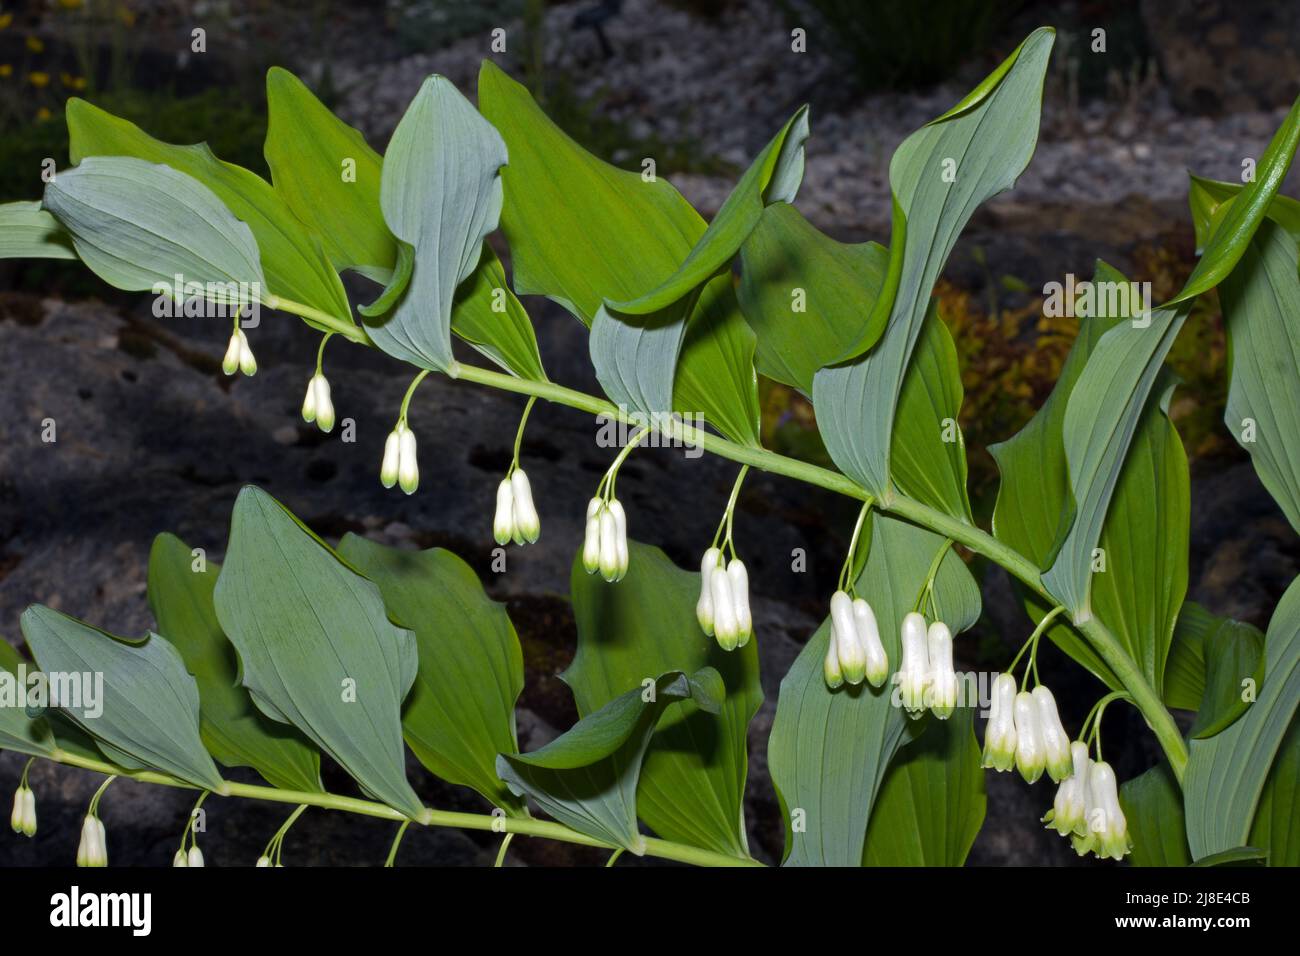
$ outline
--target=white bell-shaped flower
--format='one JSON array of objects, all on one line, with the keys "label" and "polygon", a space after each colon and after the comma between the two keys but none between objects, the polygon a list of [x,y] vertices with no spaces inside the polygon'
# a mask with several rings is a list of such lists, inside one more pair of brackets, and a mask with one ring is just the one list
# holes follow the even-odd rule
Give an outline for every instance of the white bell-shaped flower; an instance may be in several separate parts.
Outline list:
[{"label": "white bell-shaped flower", "polygon": [[953,662],[953,641],[950,629],[942,622],[936,621],[930,624],[927,634],[927,639],[930,667],[930,680],[929,697],[932,711],[938,719],[944,720],[951,716],[956,707],[958,695],[958,681]]},{"label": "white bell-shaped flower", "polygon": [[854,598],[852,606],[858,641],[865,658],[865,678],[874,687],[882,687],[888,677],[889,671],[888,657],[881,639],[877,620],[869,603],[864,598]]},{"label": "white bell-shaped flower", "polygon": [[1089,807],[1089,829],[1096,841],[1095,851],[1099,857],[1120,860],[1132,849],[1126,821],[1119,802],[1117,783],[1113,770],[1103,760],[1092,763],[1088,777]]},{"label": "white bell-shaped flower", "polygon": [[203,854],[200,848],[196,845],[192,845],[188,851],[187,864],[190,867],[203,867],[205,863]]},{"label": "white bell-shaped flower", "polygon": [[26,786],[21,786],[15,791],[11,816],[11,827],[14,833],[22,833],[26,817],[25,801],[24,797]]},{"label": "white bell-shaped flower", "polygon": [[512,481],[508,477],[499,483],[496,496],[496,503],[493,521],[493,534],[495,542],[499,545],[505,545],[511,540],[514,530],[514,518],[513,503],[514,495]]},{"label": "white bell-shaped flower", "polygon": [[714,616],[714,635],[720,647],[727,651],[735,650],[739,642],[739,626],[737,618],[731,578],[721,567],[710,574],[710,585]]},{"label": "white bell-shaped flower", "polygon": [[1016,766],[1025,780],[1032,784],[1041,776],[1045,766],[1045,754],[1042,737],[1041,722],[1038,708],[1030,692],[1022,691],[1016,695],[1013,710],[1015,726],[1017,736],[1016,751]]},{"label": "white bell-shaped flower", "polygon": [[600,513],[599,522],[599,567],[602,577],[609,583],[617,580],[619,571],[618,530],[617,521],[607,505]]},{"label": "white bell-shaped flower", "polygon": [[740,559],[736,558],[727,563],[726,573],[729,578],[734,607],[734,612],[737,628],[737,647],[744,647],[751,637],[753,628],[749,597],[749,585],[746,567]]},{"label": "white bell-shaped flower", "polygon": [[1061,722],[1054,697],[1047,687],[1040,685],[1031,692],[1034,702],[1038,710],[1040,731],[1047,771],[1053,780],[1059,782],[1070,776],[1073,771],[1073,764],[1070,749],[1070,739]]},{"label": "white bell-shaped flower", "polygon": [[618,571],[615,580],[622,580],[629,568],[629,550],[627,538],[627,520],[625,511],[621,503],[616,499],[610,499],[607,506],[609,511],[614,517],[616,533],[615,541],[617,552]]},{"label": "white bell-shaped flower", "polygon": [[828,646],[823,665],[823,673],[824,679],[829,689],[836,690],[844,684],[844,679],[838,658],[837,643],[837,636],[832,625],[832,631],[828,639]]},{"label": "white bell-shaped flower", "polygon": [[830,604],[833,638],[836,649],[840,671],[845,681],[852,685],[858,685],[865,679],[867,662],[866,654],[859,638],[857,625],[854,616],[852,600],[844,590],[837,590],[832,596]]},{"label": "white bell-shaped flower", "polygon": [[245,375],[250,377],[255,375],[258,369],[256,361],[247,337],[241,328],[237,332],[239,340],[239,370]]},{"label": "white bell-shaped flower", "polygon": [[903,619],[901,629],[902,658],[897,678],[899,682],[902,704],[912,718],[919,718],[926,708],[926,701],[930,678],[927,627],[924,617],[916,612],[910,612]]},{"label": "white bell-shaped flower", "polygon": [[242,330],[236,329],[232,334],[222,361],[223,372],[228,376],[234,376],[240,367],[240,360],[243,335]]},{"label": "white bell-shaped flower", "polygon": [[182,849],[178,849],[174,855],[172,863],[173,868],[189,866],[187,852]]},{"label": "white bell-shaped flower", "polygon": [[315,421],[322,432],[330,432],[334,426],[336,419],[334,406],[332,402],[331,389],[328,381],[323,374],[317,373],[308,385],[315,395]]},{"label": "white bell-shaped flower", "polygon": [[272,867],[272,862],[269,856],[263,855],[258,858],[255,864],[256,867],[261,868],[268,868]]},{"label": "white bell-shaped flower", "polygon": [[1087,832],[1088,780],[1091,762],[1087,745],[1077,740],[1070,745],[1071,759],[1071,774],[1060,782],[1052,808],[1043,818],[1042,822],[1064,836],[1074,834],[1084,836]]},{"label": "white bell-shaped flower", "polygon": [[601,521],[601,515],[604,510],[604,504],[602,499],[594,496],[589,503],[586,514],[582,558],[584,570],[589,574],[594,574],[600,569]]},{"label": "white bell-shaped flower", "polygon": [[530,481],[522,468],[515,468],[510,479],[512,485],[513,499],[512,507],[514,530],[525,542],[534,543],[540,538],[540,519],[534,503]]},{"label": "white bell-shaped flower", "polygon": [[317,402],[316,375],[309,380],[306,390],[301,410],[301,415],[305,423],[311,423],[315,422],[317,413]]},{"label": "white bell-shaped flower", "polygon": [[714,614],[711,584],[711,576],[719,567],[722,557],[720,549],[711,546],[702,556],[700,565],[701,581],[700,593],[696,607],[697,620],[704,633],[709,636],[714,636]]},{"label": "white bell-shaped flower", "polygon": [[23,834],[28,837],[34,837],[37,831],[37,821],[36,800],[34,792],[29,786],[25,791],[23,800],[24,808],[24,816],[22,830]]},{"label": "white bell-shaped flower", "polygon": [[991,688],[990,711],[986,727],[982,766],[1008,772],[1014,765],[1017,742],[1017,733],[1014,721],[1014,704],[1017,691],[1017,682],[1012,674],[1002,673],[994,680]]},{"label": "white bell-shaped flower", "polygon": [[417,445],[414,432],[406,425],[399,436],[398,484],[406,495],[412,494],[418,489],[419,475],[417,456]]},{"label": "white bell-shaped flower", "polygon": [[397,484],[400,459],[400,436],[404,426],[400,423],[387,437],[385,444],[380,473],[381,484],[386,488],[392,488]]}]

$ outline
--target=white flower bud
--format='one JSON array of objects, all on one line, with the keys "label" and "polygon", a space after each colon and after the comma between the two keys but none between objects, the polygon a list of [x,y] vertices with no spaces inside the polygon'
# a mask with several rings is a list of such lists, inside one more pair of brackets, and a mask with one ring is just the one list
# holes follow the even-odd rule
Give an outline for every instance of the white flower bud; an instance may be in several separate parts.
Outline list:
[{"label": "white flower bud", "polygon": [[392,488],[397,482],[400,459],[400,434],[402,426],[398,425],[387,437],[384,450],[380,474],[381,484],[386,488]]},{"label": "white flower bud", "polygon": [[189,867],[187,852],[178,848],[173,858],[172,864],[173,868],[182,867]]},{"label": "white flower bud", "polygon": [[36,797],[32,788],[26,788],[24,795],[24,810],[23,833],[28,837],[34,837],[37,831]]},{"label": "white flower bud", "polygon": [[911,717],[918,718],[925,709],[930,676],[927,631],[925,618],[917,612],[909,612],[902,621],[901,628],[902,659],[898,675],[902,702]]},{"label": "white flower bud", "polygon": [[268,868],[272,866],[272,863],[268,855],[262,855],[257,859],[255,866],[259,868],[267,867]]},{"label": "white flower bud", "polygon": [[608,510],[614,516],[616,531],[615,541],[617,550],[618,567],[617,580],[622,580],[629,568],[629,551],[627,539],[627,523],[626,514],[623,507],[619,501],[612,499],[608,505]]},{"label": "white flower bud", "polygon": [[868,602],[860,597],[853,601],[854,618],[859,645],[865,656],[865,677],[873,687],[881,687],[888,677],[888,658],[879,633],[878,624],[873,611]]},{"label": "white flower bud", "polygon": [[735,605],[731,577],[720,567],[710,577],[710,584],[714,614],[714,635],[720,647],[726,651],[732,651],[738,646],[739,636],[739,626],[736,618]]},{"label": "white flower bud", "polygon": [[1013,708],[1015,728],[1017,737],[1016,752],[1016,765],[1024,779],[1032,784],[1041,776],[1045,766],[1045,754],[1042,739],[1041,723],[1038,709],[1030,692],[1022,691],[1016,695]]},{"label": "white flower bud", "polygon": [[189,867],[202,867],[205,865],[203,853],[197,845],[192,845],[188,852],[187,862]]},{"label": "white flower bud", "polygon": [[96,839],[96,829],[93,818],[88,813],[83,821],[75,864],[79,867],[88,867],[94,865],[91,861],[91,857]]},{"label": "white flower bud", "polygon": [[1033,690],[1032,695],[1038,711],[1040,732],[1044,753],[1046,768],[1052,779],[1058,783],[1069,776],[1074,771],[1070,748],[1070,740],[1062,725],[1054,697],[1047,687],[1040,685]]},{"label": "white flower bud", "polygon": [[928,649],[930,668],[930,683],[929,694],[932,711],[938,719],[944,720],[951,716],[956,707],[958,695],[958,684],[953,662],[953,640],[949,629],[943,622],[937,621],[931,624],[928,630]]},{"label": "white flower bud", "polygon": [[311,423],[316,420],[317,412],[317,401],[316,378],[314,375],[309,381],[306,390],[302,406],[301,413],[304,422]]},{"label": "white flower bud", "polygon": [[239,369],[241,350],[241,332],[237,329],[231,336],[222,363],[223,372],[228,376],[234,376]]},{"label": "white flower bud", "polygon": [[710,577],[718,569],[721,558],[721,551],[715,547],[710,547],[703,555],[700,566],[701,580],[700,596],[697,601],[696,609],[697,619],[703,632],[709,636],[714,636],[714,615]]},{"label": "white flower bud", "polygon": [[599,567],[602,577],[608,582],[617,581],[619,569],[619,555],[617,543],[617,523],[610,509],[606,507],[599,515]]},{"label": "white flower bud", "polygon": [[586,519],[582,557],[584,570],[589,574],[594,574],[600,569],[600,530],[601,524],[600,517],[603,510],[603,501],[594,497],[589,505]]},{"label": "white flower bud", "polygon": [[316,421],[320,429],[327,433],[331,431],[335,423],[335,411],[332,401],[330,385],[323,374],[318,374],[311,380],[314,387],[316,410]]},{"label": "white flower bud", "polygon": [[26,817],[25,801],[24,797],[26,788],[21,786],[15,791],[13,803],[13,808],[11,814],[11,827],[14,833],[22,833]]},{"label": "white flower bud", "polygon": [[832,636],[836,646],[836,652],[841,673],[845,681],[852,685],[858,685],[864,680],[866,668],[866,655],[858,636],[857,624],[854,617],[852,601],[845,591],[838,590],[831,596],[830,609],[832,625]]},{"label": "white flower bud", "polygon": [[416,438],[409,426],[404,428],[399,438],[399,449],[398,482],[402,490],[409,495],[414,493],[418,489],[419,479]]},{"label": "white flower bud", "polygon": [[837,637],[833,624],[832,631],[829,636],[827,653],[824,659],[823,672],[824,679],[829,689],[835,690],[842,686],[844,681],[838,658],[837,647]]},{"label": "white flower bud", "polygon": [[493,533],[494,539],[498,545],[506,545],[512,538],[514,531],[514,514],[513,505],[514,495],[512,481],[507,478],[499,483],[496,496],[496,504],[493,522]]},{"label": "white flower bud", "polygon": [[91,865],[99,867],[108,867],[108,856],[106,842],[106,829],[101,819],[96,817],[94,821],[96,834],[95,848],[97,854],[95,860]]},{"label": "white flower bud", "polygon": [[529,543],[535,543],[540,537],[540,519],[534,504],[530,482],[522,468],[516,468],[510,479],[513,487],[513,516],[516,531]]},{"label": "white flower bud", "polygon": [[1116,779],[1113,770],[1103,761],[1092,763],[1088,777],[1090,830],[1096,835],[1098,844],[1097,855],[1103,858],[1122,859],[1131,848],[1126,821],[1119,802]]},{"label": "white flower bud", "polygon": [[1041,821],[1064,836],[1072,834],[1087,836],[1088,780],[1091,762],[1086,744],[1076,741],[1070,746],[1072,774],[1061,781],[1052,808]]},{"label": "white flower bud", "polygon": [[1013,675],[1004,673],[994,679],[991,689],[990,711],[986,728],[983,756],[983,767],[1007,772],[1014,766],[1017,741],[1017,735],[1014,719],[1014,704],[1018,686]]},{"label": "white flower bud", "polygon": [[257,364],[246,335],[243,330],[239,328],[238,335],[240,341],[239,348],[239,369],[245,375],[250,377],[255,375],[257,371]]},{"label": "white flower bud", "polygon": [[753,625],[749,599],[749,588],[747,571],[741,559],[733,559],[728,565],[726,571],[730,581],[737,627],[737,647],[742,647],[747,644],[752,634]]}]

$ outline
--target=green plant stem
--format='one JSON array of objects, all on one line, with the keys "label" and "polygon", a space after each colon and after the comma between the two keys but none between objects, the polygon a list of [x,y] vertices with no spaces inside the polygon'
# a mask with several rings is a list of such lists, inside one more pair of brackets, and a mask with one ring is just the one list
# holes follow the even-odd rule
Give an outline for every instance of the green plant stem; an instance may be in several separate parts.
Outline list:
[{"label": "green plant stem", "polygon": [[[514,818],[426,808],[414,822],[422,825],[521,834],[611,850],[619,849],[613,845],[588,836],[559,823],[531,818]],[[216,795],[320,807],[400,822],[410,820],[401,813],[381,803],[332,793],[293,791],[265,786],[226,781],[212,792]],[[759,862],[647,836],[645,840],[647,855],[689,864],[705,866],[763,866]],[[57,749],[47,758],[55,762],[111,775],[120,775],[139,782],[199,790],[195,785],[156,771],[125,772],[110,764]]]},{"label": "green plant stem", "polygon": [[[1155,735],[1181,785],[1188,757],[1187,747],[1173,719],[1158,694],[1106,626],[1095,618],[1075,626],[1122,683]],[[933,531],[1002,566],[1037,595],[1054,606],[1058,603],[1044,588],[1038,568],[1026,557],[981,529],[895,492],[874,501],[874,506]],[[676,421],[669,436],[696,444],[711,453],[768,472],[796,479],[853,498],[869,501],[871,494],[842,474],[757,447],[738,444]],[[487,369],[459,364],[451,372],[453,377],[565,405],[596,415],[610,415],[626,421],[628,417],[609,401],[550,382],[536,382]]]}]

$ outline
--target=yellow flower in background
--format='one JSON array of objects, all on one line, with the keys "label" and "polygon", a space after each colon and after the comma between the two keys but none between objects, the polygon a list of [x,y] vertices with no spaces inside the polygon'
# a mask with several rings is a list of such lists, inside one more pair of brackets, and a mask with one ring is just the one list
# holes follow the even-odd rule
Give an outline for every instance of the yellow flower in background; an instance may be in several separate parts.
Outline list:
[{"label": "yellow flower in background", "polygon": [[35,119],[40,122],[48,121],[52,116],[52,115],[49,109],[45,107],[41,107],[35,114]]},{"label": "yellow flower in background", "polygon": [[34,36],[28,36],[25,40],[27,49],[35,53],[40,53],[44,51],[44,44],[40,39]]},{"label": "yellow flower in background", "polygon": [[85,89],[86,85],[86,78],[79,76],[75,76],[67,72],[63,72],[60,77],[63,85],[68,88],[80,91]]},{"label": "yellow flower in background", "polygon": [[11,64],[0,64],[0,78],[7,78],[11,76],[13,71],[13,68]]},{"label": "yellow flower in background", "polygon": [[28,74],[27,79],[30,84],[38,88],[45,88],[49,83],[50,78],[48,73],[35,71]]},{"label": "yellow flower in background", "polygon": [[13,13],[4,13],[0,15],[0,31],[10,26],[13,20]]}]

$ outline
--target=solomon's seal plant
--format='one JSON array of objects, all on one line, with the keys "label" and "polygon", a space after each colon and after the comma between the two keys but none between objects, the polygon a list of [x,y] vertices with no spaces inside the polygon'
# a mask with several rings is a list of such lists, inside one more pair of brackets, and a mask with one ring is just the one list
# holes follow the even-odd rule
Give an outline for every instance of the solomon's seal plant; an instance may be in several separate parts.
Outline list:
[{"label": "solomon's seal plant", "polygon": [[[198,146],[172,146],[80,99],[67,104],[71,162],[35,200],[0,205],[0,255],[76,259],[116,288],[179,295],[235,320],[224,371],[256,371],[246,314],[261,307],[299,316],[323,336],[301,414],[329,433],[336,413],[322,365],[325,340],[378,349],[417,371],[385,444],[379,481],[415,494],[420,477],[411,412],[416,385],[431,373],[639,426],[594,490],[570,581],[578,648],[566,676],[580,720],[547,746],[520,753],[513,709],[523,684],[522,650],[510,618],[451,551],[400,552],[353,535],[328,544],[260,488],[246,487],[235,502],[224,563],[196,562],[189,546],[170,534],[154,541],[147,583],[157,630],[139,641],[116,637],[42,605],[29,608],[20,624],[35,665],[48,675],[90,669],[105,676],[102,714],[60,698],[45,709],[0,706],[0,746],[109,776],[296,806],[255,864],[279,867],[284,836],[306,806],[326,807],[400,823],[388,863],[409,823],[520,834],[700,864],[752,864],[744,818],[747,729],[762,700],[748,575],[732,537],[732,514],[745,472],[755,468],[846,496],[862,506],[828,615],[783,677],[766,753],[784,817],[786,865],[961,864],[985,816],[982,766],[1058,784],[1045,824],[1093,855],[1148,864],[1250,858],[1297,863],[1300,829],[1290,825],[1300,749],[1293,720],[1300,695],[1300,582],[1290,585],[1264,634],[1186,601],[1190,492],[1186,454],[1167,413],[1175,383],[1163,362],[1198,297],[1218,288],[1233,346],[1227,421],[1292,526],[1300,528],[1299,205],[1278,193],[1300,138],[1300,106],[1287,115],[1247,183],[1190,182],[1201,259],[1179,294],[1149,311],[1121,302],[1085,318],[1053,392],[1025,429],[992,448],[1002,479],[990,531],[972,518],[958,416],[963,394],[953,342],[930,297],[958,235],[981,203],[1011,187],[1033,157],[1053,30],[1039,29],[959,103],[905,139],[889,163],[893,223],[888,243],[839,244],[812,227],[795,206],[812,129],[804,108],[773,134],[709,224],[664,179],[620,171],[584,151],[546,117],[522,86],[485,62],[475,107],[443,77],[426,79],[381,157],[283,69],[268,74],[268,182]],[[743,466],[713,541],[701,540],[698,574],[628,535],[635,522],[615,493],[621,463],[648,436],[695,446]],[[958,674],[953,647],[982,614],[969,555],[1003,567],[1016,582],[1031,633],[1003,674]],[[521,295],[550,297],[590,330],[589,353],[604,396],[581,393],[548,378]],[[834,470],[773,453],[759,439],[759,374],[809,396]],[[1121,786],[1102,756],[1102,713],[1113,702],[1138,710],[1162,752],[1160,763]],[[510,467],[484,501],[496,543],[537,541],[542,523],[519,454],[522,419]],[[1088,670],[1104,690],[1073,741],[1038,673],[1038,655],[1051,648]],[[477,791],[490,815],[425,807],[404,772],[406,746],[433,775]],[[99,791],[86,813],[78,863],[107,863]],[[348,271],[374,282],[371,300],[354,311],[339,278]],[[354,778],[360,796],[324,790],[323,757]],[[23,775],[10,823],[34,831],[34,800]],[[191,823],[173,857],[177,867],[203,864]],[[0,668],[13,675],[32,665],[0,641]],[[266,784],[231,782],[221,767],[251,766]],[[1127,287],[1124,276],[1099,261],[1097,288]],[[480,363],[455,358],[453,337],[483,356]],[[489,239],[509,248],[510,280]],[[1170,708],[1197,714],[1184,732]],[[790,310],[795,289],[810,307]]]}]

